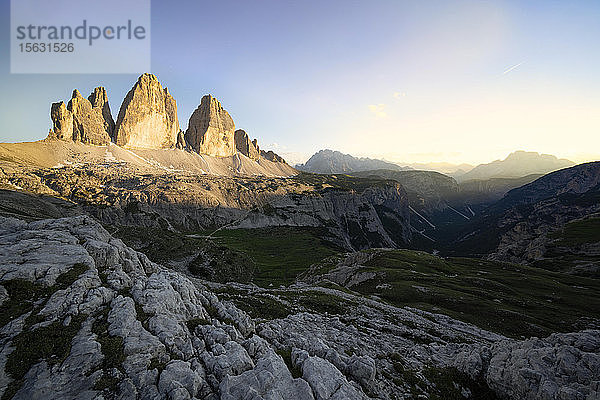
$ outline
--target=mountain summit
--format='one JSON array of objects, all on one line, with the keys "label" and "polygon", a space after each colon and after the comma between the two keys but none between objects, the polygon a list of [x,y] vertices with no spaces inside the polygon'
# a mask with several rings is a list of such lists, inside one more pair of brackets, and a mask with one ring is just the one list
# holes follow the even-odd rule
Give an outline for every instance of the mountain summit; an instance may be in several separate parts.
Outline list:
[{"label": "mountain summit", "polygon": [[[50,141],[76,142],[88,145],[104,146],[114,143],[123,148],[134,150],[156,150],[176,148],[213,157],[230,158],[240,153],[256,163],[266,160],[270,162],[285,164],[285,160],[274,152],[261,150],[256,139],[251,142],[244,130],[236,131],[233,119],[216,98],[211,95],[203,96],[200,104],[190,117],[187,132],[183,133],[180,129],[178,118],[176,101],[166,87],[163,87],[155,75],[146,73],[140,76],[123,101],[115,124],[111,114],[106,89],[98,86],[86,100],[76,88],[67,106],[63,101],[51,105],[51,118],[54,125],[47,136]],[[252,169],[257,171],[261,170],[261,166],[254,165]],[[285,170],[292,170],[286,165]]]},{"label": "mountain summit", "polygon": [[338,151],[326,149],[314,154],[305,164],[296,166],[297,169],[308,172],[327,174],[344,173],[348,173],[372,170],[383,169],[394,170],[398,171],[411,169],[407,167],[402,167],[396,164],[377,159],[363,158],[358,158],[348,154],[344,154]]},{"label": "mountain summit", "polygon": [[236,152],[234,138],[235,124],[229,113],[225,110],[217,99],[210,95],[205,95],[201,100],[200,104],[190,117],[188,128],[185,134],[186,143],[199,153],[215,156],[233,156]]},{"label": "mountain summit", "polygon": [[468,172],[458,177],[459,181],[464,181],[474,179],[503,178],[510,178],[521,177],[532,174],[544,174],[575,165],[572,161],[565,159],[558,159],[555,155],[542,154],[535,152],[515,151],[503,160],[497,160],[490,163],[479,165]]},{"label": "mountain summit", "polygon": [[132,148],[169,148],[175,146],[179,129],[176,102],[167,89],[162,87],[156,76],[149,74],[143,74],[129,92],[122,103],[116,125],[114,137],[117,145]]}]

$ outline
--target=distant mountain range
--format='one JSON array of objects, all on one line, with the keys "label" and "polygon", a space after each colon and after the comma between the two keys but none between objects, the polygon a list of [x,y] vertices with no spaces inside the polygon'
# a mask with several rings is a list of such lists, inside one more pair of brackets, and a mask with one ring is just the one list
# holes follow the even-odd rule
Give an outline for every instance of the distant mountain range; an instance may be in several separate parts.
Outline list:
[{"label": "distant mountain range", "polygon": [[515,151],[508,156],[503,160],[497,160],[490,163],[479,165],[462,175],[456,176],[459,181],[465,181],[475,179],[504,178],[513,178],[522,177],[532,174],[544,174],[575,165],[575,163],[566,159],[559,159],[552,155],[542,154],[535,152]]},{"label": "distant mountain range", "polygon": [[414,163],[408,164],[409,167],[416,170],[435,171],[449,176],[456,177],[466,173],[474,168],[473,165],[464,163],[460,164],[455,164],[444,162],[430,162],[428,163]]},{"label": "distant mountain range", "polygon": [[315,154],[304,164],[294,166],[301,171],[324,174],[350,173],[370,170],[385,169],[399,171],[412,169],[408,167],[403,167],[393,163],[377,159],[363,158],[358,158],[348,154],[344,154],[338,151],[326,149],[320,151]]},{"label": "distant mountain range", "polygon": [[539,178],[528,184],[511,190],[500,200],[490,206],[459,235],[460,239],[448,246],[462,255],[469,254],[488,254],[489,259],[529,264],[556,271],[564,271],[579,275],[600,276],[600,162],[590,162],[550,173]]},{"label": "distant mountain range", "polygon": [[459,183],[471,180],[486,180],[492,178],[519,178],[534,174],[541,175],[575,165],[571,160],[557,158],[556,156],[534,152],[516,151],[507,156],[504,160],[498,160],[488,163],[479,165],[474,167],[468,164],[454,164],[442,162],[416,163],[404,165],[378,159],[355,157],[351,155],[327,149],[317,152],[304,164],[295,165],[297,169],[307,172],[326,174],[334,174],[339,173],[350,174],[363,171],[382,170],[400,171],[413,170],[424,170],[438,172],[455,178]]}]

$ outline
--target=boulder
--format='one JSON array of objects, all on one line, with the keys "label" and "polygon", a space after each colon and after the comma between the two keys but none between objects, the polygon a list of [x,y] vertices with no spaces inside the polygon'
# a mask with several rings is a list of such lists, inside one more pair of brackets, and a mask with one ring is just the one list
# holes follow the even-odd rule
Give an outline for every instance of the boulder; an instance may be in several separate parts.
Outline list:
[{"label": "boulder", "polygon": [[244,130],[235,130],[235,144],[237,151],[238,151],[251,159],[255,160],[259,160],[260,154],[255,144],[257,142],[256,139],[252,142],[250,140],[247,134]]},{"label": "boulder", "polygon": [[151,149],[170,148],[175,147],[178,140],[179,126],[176,103],[167,88],[162,87],[156,76],[149,74],[142,74],[135,85],[128,93],[121,106],[116,124],[114,138],[117,145],[129,148]]},{"label": "boulder", "polygon": [[234,138],[235,125],[233,120],[226,110],[222,107],[219,101],[210,95],[205,95],[201,100],[200,104],[190,117],[188,128],[185,134],[185,141],[189,145],[198,153],[213,156],[225,157],[235,155],[236,149]]}]

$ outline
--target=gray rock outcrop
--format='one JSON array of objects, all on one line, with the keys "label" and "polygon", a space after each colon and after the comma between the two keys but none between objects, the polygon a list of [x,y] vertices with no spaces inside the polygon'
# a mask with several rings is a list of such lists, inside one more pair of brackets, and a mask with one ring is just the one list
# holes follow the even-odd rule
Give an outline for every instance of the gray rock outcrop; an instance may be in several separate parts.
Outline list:
[{"label": "gray rock outcrop", "polygon": [[[219,292],[219,299],[206,284],[154,263],[110,235],[99,223],[86,216],[26,222],[12,218],[0,218],[0,285],[3,304],[16,302],[15,284],[31,287],[29,308],[3,307],[5,325],[0,327],[0,395],[15,399],[58,398],[241,399],[379,399],[452,398],[471,393],[470,388],[492,388],[500,399],[596,399],[600,389],[600,331],[590,330],[567,334],[555,334],[545,339],[511,340],[445,316],[413,309],[396,307],[374,299],[332,289],[298,285],[272,290],[240,285]],[[304,310],[305,302],[294,305],[300,309],[283,318],[268,316],[257,323],[223,296],[227,293],[248,296],[244,302],[267,296],[283,306],[299,296],[328,297],[345,306],[339,315]],[[45,353],[31,354],[29,347],[46,349],[44,331],[58,336],[65,345],[54,347],[49,358]],[[448,374],[449,383],[434,380],[431,367],[443,372],[450,367],[465,375],[460,380]]]},{"label": "gray rock outcrop", "polygon": [[587,330],[576,333],[553,334],[544,339],[532,338],[522,341],[500,341],[488,348],[484,348],[475,354],[471,350],[459,352],[450,363],[472,376],[482,377],[487,383],[501,398],[530,400],[539,399],[595,399],[600,395],[600,330]]},{"label": "gray rock outcrop", "polygon": [[199,154],[206,154],[212,156],[225,157],[235,155],[236,149],[234,138],[235,125],[233,120],[229,114],[222,106],[220,102],[211,95],[205,95],[202,99],[200,104],[190,117],[188,128],[185,134],[185,141],[189,145]]},{"label": "gray rock outcrop", "polygon": [[121,106],[115,128],[114,140],[117,145],[129,148],[151,149],[170,148],[175,147],[178,142],[179,125],[176,102],[167,89],[162,87],[156,76],[149,74],[142,74],[134,86],[128,93]]}]

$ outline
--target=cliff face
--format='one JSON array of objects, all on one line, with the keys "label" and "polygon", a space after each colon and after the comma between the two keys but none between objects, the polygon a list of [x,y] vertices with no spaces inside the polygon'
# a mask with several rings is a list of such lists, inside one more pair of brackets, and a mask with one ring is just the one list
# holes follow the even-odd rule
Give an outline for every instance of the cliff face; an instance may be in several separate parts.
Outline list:
[{"label": "cliff face", "polygon": [[66,106],[63,102],[53,103],[51,109],[51,118],[53,122],[53,129],[48,136],[62,140],[70,140],[87,144],[100,145],[105,145],[110,143],[112,134],[114,129],[114,122],[112,118],[105,89],[101,87],[97,87],[88,99],[83,98],[78,90],[74,90],[72,98]]},{"label": "cliff face", "polygon": [[[389,184],[378,187],[370,187],[362,191],[340,190],[334,187],[323,191],[316,191],[311,195],[302,195],[295,193],[274,197],[268,203],[268,209],[252,211],[243,219],[234,225],[241,228],[260,228],[270,226],[299,226],[326,227],[335,241],[340,247],[348,249],[363,249],[373,247],[396,247],[408,245],[412,239],[407,194],[400,185]],[[291,183],[298,185],[298,181]]]},{"label": "cliff face", "polygon": [[257,145],[257,140],[250,141],[248,134],[243,130],[235,130],[235,146],[238,151],[251,159],[255,160],[255,161],[259,159],[260,155]]},{"label": "cliff face", "polygon": [[114,132],[115,126],[108,100],[108,97],[106,89],[102,87],[97,87],[93,91],[88,98],[93,108],[100,109],[103,117],[105,130],[112,136]]},{"label": "cliff face", "polygon": [[225,157],[235,155],[236,149],[234,138],[235,124],[228,112],[224,109],[219,101],[210,95],[207,95],[202,98],[201,103],[191,116],[189,122],[188,128],[185,134],[185,142],[200,154],[206,154],[212,156]]},{"label": "cliff face", "polygon": [[53,103],[51,107],[51,118],[53,122],[53,128],[50,132],[49,136],[62,140],[73,140],[73,115],[71,111],[67,109],[67,107],[64,102],[60,101],[62,102]]},{"label": "cliff face", "polygon": [[[407,244],[411,239],[408,200],[403,188],[395,182],[377,182],[374,186],[360,178],[320,176],[257,177],[255,173],[248,176],[214,176],[191,171],[186,173],[184,167],[176,172],[165,173],[163,169],[152,170],[141,164],[131,164],[121,161],[103,161],[100,157],[97,162],[78,163],[58,168],[38,168],[27,170],[5,168],[6,176],[0,176],[0,183],[13,184],[38,193],[47,193],[69,199],[85,207],[86,211],[104,223],[125,226],[159,227],[166,223],[185,231],[194,231],[227,225],[245,227],[289,226],[319,227],[330,232],[339,246],[349,249],[360,249],[368,247],[395,247]],[[146,160],[153,156],[150,151],[136,151]],[[119,173],[116,177],[114,170],[118,165]],[[177,156],[178,150],[167,153]],[[187,153],[189,157],[200,158],[193,154]],[[270,166],[285,165],[269,163]],[[113,155],[118,155],[115,147]]]},{"label": "cliff face", "polygon": [[167,89],[162,87],[155,75],[143,74],[126,96],[121,106],[115,129],[114,140],[117,145],[129,148],[152,149],[175,147],[178,140],[179,126],[176,102]]}]

